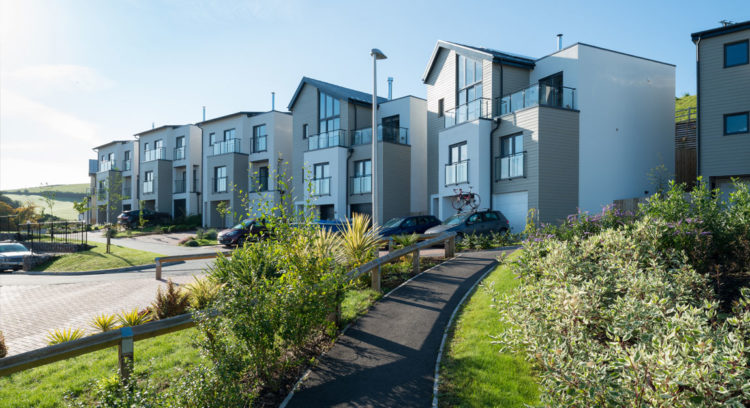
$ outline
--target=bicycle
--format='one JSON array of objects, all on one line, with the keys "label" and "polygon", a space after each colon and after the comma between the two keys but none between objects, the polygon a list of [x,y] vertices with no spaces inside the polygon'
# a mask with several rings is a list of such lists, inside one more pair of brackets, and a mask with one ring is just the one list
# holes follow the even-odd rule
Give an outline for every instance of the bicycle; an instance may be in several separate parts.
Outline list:
[{"label": "bicycle", "polygon": [[469,207],[473,212],[479,208],[481,200],[479,194],[471,192],[471,187],[468,192],[464,192],[462,188],[458,188],[453,191],[457,194],[453,197],[452,204],[453,208],[459,213],[463,212],[466,207]]}]

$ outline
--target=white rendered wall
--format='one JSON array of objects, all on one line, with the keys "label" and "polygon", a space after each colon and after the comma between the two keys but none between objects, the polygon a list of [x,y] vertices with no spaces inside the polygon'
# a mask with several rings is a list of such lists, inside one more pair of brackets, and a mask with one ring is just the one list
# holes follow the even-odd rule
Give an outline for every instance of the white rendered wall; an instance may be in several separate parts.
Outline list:
[{"label": "white rendered wall", "polygon": [[337,147],[332,147],[306,152],[304,154],[304,159],[305,177],[314,177],[313,169],[315,164],[324,163],[329,163],[329,172],[331,177],[330,186],[330,195],[326,196],[309,196],[307,179],[303,185],[305,198],[309,200],[310,204],[318,206],[332,204],[334,205],[334,219],[342,219],[347,217],[346,199],[347,167],[346,169],[347,157],[347,148]]}]

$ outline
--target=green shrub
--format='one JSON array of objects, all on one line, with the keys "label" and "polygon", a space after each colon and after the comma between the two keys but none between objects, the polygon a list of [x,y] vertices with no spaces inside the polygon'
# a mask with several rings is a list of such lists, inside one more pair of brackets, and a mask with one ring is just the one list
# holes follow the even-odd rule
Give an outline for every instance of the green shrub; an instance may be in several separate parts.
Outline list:
[{"label": "green shrub", "polygon": [[199,239],[204,239],[204,235],[205,233],[204,229],[200,228],[198,228],[196,232],[196,238]]},{"label": "green shrub", "polygon": [[167,232],[170,233],[176,232],[175,231],[175,227],[177,226],[173,225],[171,225],[166,227],[167,228]]},{"label": "green shrub", "polygon": [[72,329],[57,329],[53,331],[49,331],[47,337],[47,345],[53,345],[79,339],[85,336],[85,332],[80,329]]},{"label": "green shrub", "polygon": [[188,228],[185,230],[195,229],[195,228],[200,226],[202,222],[202,216],[199,214],[195,214],[197,215],[193,215],[186,217],[183,223]]},{"label": "green shrub", "polygon": [[344,223],[340,235],[339,251],[344,265],[348,268],[353,268],[364,264],[374,259],[376,252],[380,246],[380,227],[375,228],[371,228],[369,215],[355,214],[351,219]]},{"label": "green shrub", "polygon": [[212,228],[205,231],[204,231],[202,239],[211,240],[216,240],[218,235],[218,234],[217,230]]},{"label": "green shrub", "polygon": [[168,233],[169,231],[169,226],[162,226],[158,229],[162,232],[160,233]]},{"label": "green shrub", "polygon": [[2,358],[6,356],[8,351],[7,347],[5,343],[5,339],[3,334],[1,330],[0,332],[0,358]]},{"label": "green shrub", "polygon": [[210,278],[202,278],[194,277],[194,281],[186,285],[186,288],[189,294],[190,306],[194,309],[200,310],[206,308],[215,300],[218,295],[221,285]]},{"label": "green shrub", "polygon": [[194,239],[190,239],[184,243],[184,246],[192,247],[196,247],[200,246],[199,242]]},{"label": "green shrub", "polygon": [[151,308],[152,315],[157,319],[162,319],[183,314],[185,313],[190,301],[188,294],[174,284],[170,278],[167,283],[166,290],[162,290],[161,285],[157,290],[156,300],[152,303]]},{"label": "green shrub", "polygon": [[137,309],[133,309],[130,311],[122,311],[117,317],[119,324],[124,327],[130,327],[135,326],[146,323],[152,320],[152,315],[148,310],[144,310],[140,311]]},{"label": "green shrub", "polygon": [[104,332],[116,329],[117,327],[117,317],[118,316],[114,315],[101,314],[94,317],[91,323],[91,327],[100,332]]}]

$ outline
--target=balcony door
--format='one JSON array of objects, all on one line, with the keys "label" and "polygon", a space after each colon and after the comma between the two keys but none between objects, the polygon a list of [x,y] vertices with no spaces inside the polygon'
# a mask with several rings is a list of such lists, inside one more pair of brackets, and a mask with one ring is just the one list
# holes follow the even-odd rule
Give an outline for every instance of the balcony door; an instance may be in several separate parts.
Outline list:
[{"label": "balcony door", "polygon": [[539,80],[539,103],[543,105],[562,106],[563,72],[559,72]]}]

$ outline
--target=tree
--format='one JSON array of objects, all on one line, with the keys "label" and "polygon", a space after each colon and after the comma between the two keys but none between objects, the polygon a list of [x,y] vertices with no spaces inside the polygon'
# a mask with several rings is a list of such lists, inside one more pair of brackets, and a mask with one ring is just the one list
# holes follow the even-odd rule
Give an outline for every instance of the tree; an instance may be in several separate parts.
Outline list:
[{"label": "tree", "polygon": [[80,215],[85,213],[90,210],[89,202],[89,198],[90,197],[86,196],[79,202],[73,202],[73,206],[76,212]]},{"label": "tree", "polygon": [[224,219],[223,223],[226,223],[226,216],[232,211],[229,207],[229,202],[227,201],[221,201],[217,204],[216,209],[217,213]]},{"label": "tree", "polygon": [[122,205],[122,201],[126,198],[123,194],[122,187],[123,184],[121,174],[115,171],[110,173],[106,185],[105,190],[107,194],[107,200],[105,205],[108,221],[105,227],[106,229],[105,234],[107,239],[106,244],[106,253],[110,253],[110,241],[112,234],[113,236],[115,226],[113,222],[109,222],[109,218],[111,214],[121,211]]},{"label": "tree", "polygon": [[[49,215],[53,218],[54,216],[53,211],[57,192],[49,189],[49,184],[45,183],[40,186],[44,188],[41,192],[44,201],[46,206],[49,210]],[[44,208],[42,211],[42,215],[44,215]]]}]

